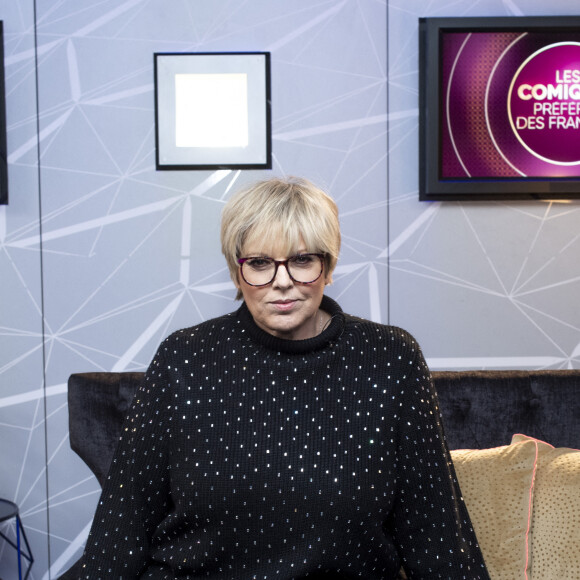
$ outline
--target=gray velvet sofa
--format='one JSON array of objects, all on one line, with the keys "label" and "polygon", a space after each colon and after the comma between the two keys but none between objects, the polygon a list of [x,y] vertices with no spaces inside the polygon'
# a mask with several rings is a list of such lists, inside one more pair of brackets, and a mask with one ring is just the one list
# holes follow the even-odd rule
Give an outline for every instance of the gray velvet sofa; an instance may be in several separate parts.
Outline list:
[{"label": "gray velvet sofa", "polygon": [[[565,522],[548,522],[547,533],[540,525],[540,515],[547,511],[535,505],[535,497],[557,495],[544,484],[540,485],[543,465],[551,485],[571,488],[565,499],[576,511],[580,506],[577,465],[580,443],[580,370],[514,371],[433,372],[433,378],[438,395],[444,428],[459,481],[492,578],[540,578],[544,580],[580,577],[580,554],[573,559],[555,554],[555,562],[545,555],[545,541],[532,533],[534,524],[538,522],[538,530],[549,534],[550,526],[564,526],[564,550],[568,541],[575,542],[578,530],[567,531]],[[97,372],[72,374],[68,384],[70,443],[73,450],[86,462],[101,484],[106,476],[122,423],[136,389],[143,379],[143,372],[112,373]],[[77,578],[76,564],[60,580]],[[556,477],[554,483],[554,473],[559,476],[565,472],[564,484]],[[525,435],[512,443],[512,437],[517,434]],[[563,469],[556,461],[567,463]]]}]

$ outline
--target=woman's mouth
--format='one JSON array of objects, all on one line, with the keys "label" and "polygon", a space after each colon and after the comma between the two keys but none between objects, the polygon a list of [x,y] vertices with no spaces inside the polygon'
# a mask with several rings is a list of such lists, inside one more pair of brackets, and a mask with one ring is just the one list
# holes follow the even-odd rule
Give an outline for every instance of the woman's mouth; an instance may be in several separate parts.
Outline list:
[{"label": "woman's mouth", "polygon": [[294,300],[277,300],[272,302],[272,304],[276,310],[284,312],[284,311],[288,311],[292,309],[296,303],[296,301]]}]

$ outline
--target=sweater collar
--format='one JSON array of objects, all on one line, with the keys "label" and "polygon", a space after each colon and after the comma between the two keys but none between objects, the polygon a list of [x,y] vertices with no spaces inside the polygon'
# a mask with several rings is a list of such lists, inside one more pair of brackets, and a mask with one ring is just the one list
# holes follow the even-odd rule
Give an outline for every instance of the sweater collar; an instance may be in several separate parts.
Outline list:
[{"label": "sweater collar", "polygon": [[302,340],[291,340],[277,337],[261,329],[255,322],[245,302],[241,305],[236,314],[251,338],[260,344],[269,349],[281,352],[296,354],[311,352],[323,348],[338,338],[343,331],[344,325],[344,314],[337,302],[325,295],[324,294],[320,308],[331,315],[331,319],[325,330],[317,336]]}]

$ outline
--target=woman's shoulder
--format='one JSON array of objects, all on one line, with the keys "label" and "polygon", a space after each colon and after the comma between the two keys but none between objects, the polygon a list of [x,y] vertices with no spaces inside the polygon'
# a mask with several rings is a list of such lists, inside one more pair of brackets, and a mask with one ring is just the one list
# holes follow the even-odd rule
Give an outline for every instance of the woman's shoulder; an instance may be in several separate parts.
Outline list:
[{"label": "woman's shoulder", "polygon": [[194,325],[176,330],[167,336],[162,343],[162,347],[176,347],[177,345],[188,346],[198,343],[209,343],[226,338],[228,334],[237,326],[236,312],[232,312],[210,319],[206,320]]},{"label": "woman's shoulder", "polygon": [[375,322],[355,315],[345,314],[346,327],[363,333],[382,338],[387,337],[391,340],[403,340],[416,342],[416,341],[412,334],[404,328],[394,325]]},{"label": "woman's shoulder", "polygon": [[389,344],[390,349],[396,347],[405,350],[420,350],[419,343],[410,332],[398,326],[374,322],[354,315],[345,314],[345,332],[349,333],[354,337],[358,337],[359,339],[372,344]]}]

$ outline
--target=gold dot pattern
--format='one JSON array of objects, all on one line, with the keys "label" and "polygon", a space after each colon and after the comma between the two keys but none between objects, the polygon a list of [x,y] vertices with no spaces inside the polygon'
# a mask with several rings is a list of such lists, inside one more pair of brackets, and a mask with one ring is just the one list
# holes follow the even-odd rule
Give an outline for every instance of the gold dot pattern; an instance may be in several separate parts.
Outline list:
[{"label": "gold dot pattern", "polygon": [[534,495],[531,534],[532,558],[532,580],[570,580],[580,578],[580,451],[566,448],[554,448],[549,444],[538,441],[538,465],[534,487]]},{"label": "gold dot pattern", "polygon": [[533,439],[518,443],[490,449],[454,450],[451,453],[461,490],[491,578],[505,580],[528,579],[527,573],[530,562],[530,539],[528,535],[531,517],[533,484],[537,455],[537,444]]}]

